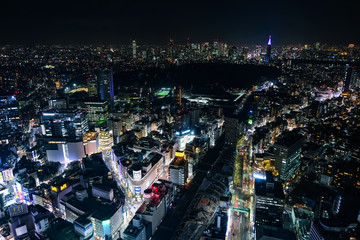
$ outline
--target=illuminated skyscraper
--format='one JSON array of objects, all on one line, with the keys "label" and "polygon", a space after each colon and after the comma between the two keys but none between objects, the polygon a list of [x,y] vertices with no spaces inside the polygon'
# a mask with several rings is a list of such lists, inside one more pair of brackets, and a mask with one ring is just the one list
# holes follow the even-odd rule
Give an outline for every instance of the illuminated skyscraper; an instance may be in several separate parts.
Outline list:
[{"label": "illuminated skyscraper", "polygon": [[225,118],[225,143],[232,146],[236,146],[238,140],[240,136],[240,126],[238,117],[232,114],[228,113],[226,113]]},{"label": "illuminated skyscraper", "polygon": [[286,132],[279,136],[274,146],[275,164],[275,168],[279,173],[280,179],[285,181],[292,177],[296,170],[300,165],[301,150],[304,142],[304,137],[300,134],[293,132]]},{"label": "illuminated skyscraper", "polygon": [[181,106],[182,92],[181,94],[182,87],[180,86],[178,87],[174,87],[174,97],[177,104]]},{"label": "illuminated skyscraper", "polygon": [[174,42],[172,38],[170,38],[168,45],[168,58],[172,60],[173,59],[174,51]]},{"label": "illuminated skyscraper", "polygon": [[99,98],[102,100],[107,100],[110,106],[110,109],[113,110],[114,104],[114,95],[113,76],[113,71],[110,69],[103,69],[105,70],[101,70],[98,75],[98,90]]},{"label": "illuminated skyscraper", "polygon": [[246,60],[248,55],[248,48],[246,47],[242,47],[241,50],[241,56],[243,60]]},{"label": "illuminated skyscraper", "polygon": [[89,130],[86,114],[80,110],[74,109],[53,109],[42,113],[41,117],[42,121],[42,132],[45,137],[47,142],[46,147],[46,152],[47,160],[66,164],[70,161],[76,161],[81,159],[85,156],[82,136]]},{"label": "illuminated skyscraper", "polygon": [[10,121],[19,120],[19,105],[15,97],[16,96],[1,96],[0,99],[0,121],[6,121],[6,122]]},{"label": "illuminated skyscraper", "polygon": [[88,122],[84,112],[79,110],[65,109],[57,109],[53,110],[50,110],[43,112],[41,117],[43,126],[43,135],[50,137],[62,138],[63,137],[82,137],[84,133],[88,131]]},{"label": "illuminated skyscraper", "polygon": [[267,46],[266,58],[266,62],[270,62],[271,60],[271,35],[269,35],[269,38]]},{"label": "illuminated skyscraper", "polygon": [[136,51],[137,45],[136,44],[136,40],[133,40],[132,43],[132,56],[135,61],[137,55]]},{"label": "illuminated skyscraper", "polygon": [[351,66],[348,64],[346,64],[345,71],[345,79],[343,89],[343,91],[347,91],[351,90],[358,85],[357,82],[358,76],[356,67],[352,66]]}]

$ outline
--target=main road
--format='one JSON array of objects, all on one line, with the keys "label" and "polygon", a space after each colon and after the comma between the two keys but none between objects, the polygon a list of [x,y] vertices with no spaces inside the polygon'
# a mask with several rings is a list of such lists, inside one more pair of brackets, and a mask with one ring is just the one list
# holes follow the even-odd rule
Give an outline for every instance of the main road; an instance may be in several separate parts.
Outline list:
[{"label": "main road", "polygon": [[235,166],[233,184],[231,187],[232,194],[232,198],[229,213],[228,226],[227,239],[235,240],[240,239],[245,239],[243,240],[252,239],[250,230],[252,225],[251,217],[253,213],[252,210],[252,180],[252,169],[249,164],[249,151],[250,145],[247,136],[242,136],[239,140],[237,144],[237,154],[235,162]]}]

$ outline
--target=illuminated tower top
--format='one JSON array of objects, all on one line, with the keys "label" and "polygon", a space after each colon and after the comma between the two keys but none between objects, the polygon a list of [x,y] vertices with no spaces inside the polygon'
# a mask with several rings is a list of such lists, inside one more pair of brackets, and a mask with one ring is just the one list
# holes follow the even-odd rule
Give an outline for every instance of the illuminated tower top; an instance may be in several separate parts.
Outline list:
[{"label": "illuminated tower top", "polygon": [[271,60],[271,35],[269,35],[269,38],[267,48],[266,55],[266,59],[265,59],[268,64]]}]

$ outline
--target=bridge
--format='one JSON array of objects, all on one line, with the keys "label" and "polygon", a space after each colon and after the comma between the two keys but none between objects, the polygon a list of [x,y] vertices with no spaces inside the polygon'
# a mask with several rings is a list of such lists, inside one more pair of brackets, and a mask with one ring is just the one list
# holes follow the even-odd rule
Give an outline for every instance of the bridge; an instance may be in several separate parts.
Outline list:
[{"label": "bridge", "polygon": [[242,208],[232,207],[233,210],[237,212],[245,213],[250,214],[250,209],[248,208]]}]

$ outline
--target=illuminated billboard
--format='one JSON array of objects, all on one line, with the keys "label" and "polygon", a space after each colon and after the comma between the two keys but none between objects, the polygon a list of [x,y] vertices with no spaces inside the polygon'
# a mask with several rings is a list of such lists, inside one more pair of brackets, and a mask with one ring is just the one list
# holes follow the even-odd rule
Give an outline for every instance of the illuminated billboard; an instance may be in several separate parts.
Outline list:
[{"label": "illuminated billboard", "polygon": [[134,189],[135,195],[141,195],[141,187],[135,187]]},{"label": "illuminated billboard", "polygon": [[20,215],[27,214],[28,212],[28,208],[26,204],[18,204],[20,205],[16,205],[9,207],[9,213],[10,217],[18,216]]}]

